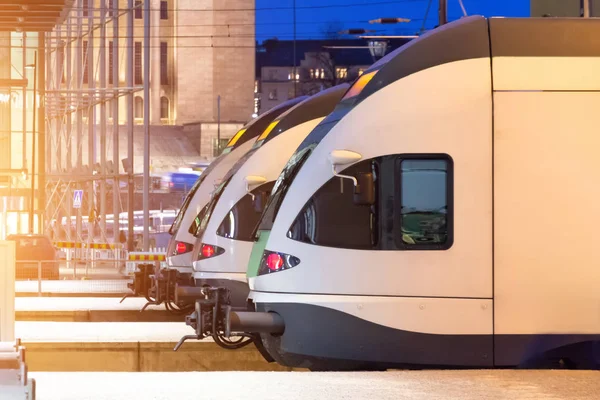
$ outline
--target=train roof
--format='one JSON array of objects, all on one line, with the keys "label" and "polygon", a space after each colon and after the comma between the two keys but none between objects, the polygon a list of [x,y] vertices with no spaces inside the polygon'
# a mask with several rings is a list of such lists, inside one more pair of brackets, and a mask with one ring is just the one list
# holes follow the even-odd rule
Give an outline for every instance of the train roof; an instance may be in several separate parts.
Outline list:
[{"label": "train roof", "polygon": [[271,140],[286,131],[305,122],[324,117],[330,114],[335,108],[351,85],[344,83],[314,94],[288,110],[275,119],[272,124],[274,126],[270,132],[265,131],[266,137],[257,144],[261,145]]},{"label": "train roof", "polygon": [[226,150],[230,151],[253,139],[257,138],[268,126],[273,120],[294,106],[308,98],[308,96],[301,96],[282,103],[274,107],[248,123],[245,127],[238,131],[226,146]]},{"label": "train roof", "polygon": [[594,19],[580,18],[510,18],[471,16],[444,25],[410,42],[384,57],[369,68],[356,82],[359,87],[355,90],[353,103],[357,103],[378,90],[400,79],[416,72],[447,63],[470,59],[490,57],[594,57],[600,56],[600,22]]}]

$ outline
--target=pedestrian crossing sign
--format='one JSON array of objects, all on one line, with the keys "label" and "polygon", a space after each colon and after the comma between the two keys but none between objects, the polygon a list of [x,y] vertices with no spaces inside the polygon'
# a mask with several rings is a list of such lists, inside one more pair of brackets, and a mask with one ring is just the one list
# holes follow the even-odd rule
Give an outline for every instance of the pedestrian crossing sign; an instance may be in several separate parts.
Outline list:
[{"label": "pedestrian crossing sign", "polygon": [[75,190],[74,193],[73,204],[73,208],[81,208],[82,203],[83,191],[84,190]]}]

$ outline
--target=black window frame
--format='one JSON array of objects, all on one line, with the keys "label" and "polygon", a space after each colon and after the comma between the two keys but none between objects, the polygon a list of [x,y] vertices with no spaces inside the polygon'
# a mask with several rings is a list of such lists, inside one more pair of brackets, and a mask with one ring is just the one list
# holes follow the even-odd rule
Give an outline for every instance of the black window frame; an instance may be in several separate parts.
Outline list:
[{"label": "black window frame", "polygon": [[[394,239],[396,247],[400,250],[421,251],[432,251],[437,250],[442,251],[450,249],[453,245],[454,241],[454,161],[450,155],[445,153],[411,153],[409,154],[398,154],[395,161],[394,220]],[[406,160],[441,160],[446,161],[447,165],[446,176],[446,193],[447,215],[446,219],[447,235],[447,240],[443,243],[429,243],[409,244],[404,242],[402,238],[402,216],[401,212],[402,202],[402,162]]]}]

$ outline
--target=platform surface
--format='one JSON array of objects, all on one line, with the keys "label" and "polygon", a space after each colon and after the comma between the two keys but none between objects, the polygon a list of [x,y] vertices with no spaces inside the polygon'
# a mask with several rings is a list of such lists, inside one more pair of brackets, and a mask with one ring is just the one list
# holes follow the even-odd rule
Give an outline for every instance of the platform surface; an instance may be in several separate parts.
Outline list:
[{"label": "platform surface", "polygon": [[247,400],[327,400],[332,399],[425,400],[560,400],[595,400],[599,398],[600,388],[600,373],[583,371],[520,371],[504,370],[474,371],[396,371],[377,373],[321,373],[299,372],[212,372],[164,373],[30,373],[37,380],[37,400],[195,400],[199,399],[208,400],[242,399]]},{"label": "platform surface", "polygon": [[[71,297],[17,297],[15,300],[15,311],[95,311],[102,310],[121,311],[140,310],[147,302],[145,298],[138,297],[125,299],[123,303],[119,303],[120,299],[112,297],[79,297],[75,298]],[[158,306],[150,306],[145,310],[165,310],[165,305]]]},{"label": "platform surface", "polygon": [[110,343],[119,342],[123,343],[140,342],[177,342],[184,335],[193,334],[193,330],[182,322],[51,322],[15,321],[15,336],[19,338],[25,343],[75,343],[79,342],[102,343]]}]

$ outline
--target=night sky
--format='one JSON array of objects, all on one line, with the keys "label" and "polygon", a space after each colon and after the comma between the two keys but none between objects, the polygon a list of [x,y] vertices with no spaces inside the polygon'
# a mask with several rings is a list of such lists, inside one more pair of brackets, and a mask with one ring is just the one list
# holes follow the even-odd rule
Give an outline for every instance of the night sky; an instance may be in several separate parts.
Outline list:
[{"label": "night sky", "polygon": [[[332,37],[340,30],[354,28],[377,29],[373,34],[414,34],[420,30],[423,24],[428,0],[296,0],[297,39]],[[256,28],[257,40],[261,42],[266,39],[276,37],[282,40],[293,40],[293,13],[291,9],[294,0],[256,0]],[[530,0],[463,0],[468,15],[501,16],[530,16]],[[371,25],[365,21],[383,17],[398,17],[409,18],[412,22],[393,25]],[[425,29],[433,28],[437,23],[438,0],[432,0],[428,16],[425,22]],[[448,0],[449,21],[457,19],[463,15],[458,0]],[[282,10],[285,6],[291,8]]]}]

